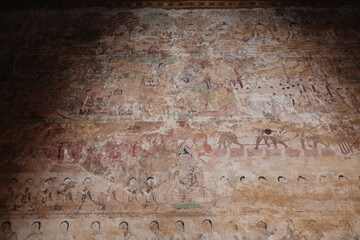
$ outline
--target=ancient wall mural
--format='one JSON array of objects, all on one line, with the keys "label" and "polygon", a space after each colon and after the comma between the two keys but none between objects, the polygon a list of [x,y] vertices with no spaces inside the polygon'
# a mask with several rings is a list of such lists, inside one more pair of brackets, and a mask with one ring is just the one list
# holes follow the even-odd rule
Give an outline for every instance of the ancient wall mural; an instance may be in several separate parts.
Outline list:
[{"label": "ancient wall mural", "polygon": [[360,239],[360,53],[359,8],[290,8],[206,10],[116,9],[89,8],[64,10],[4,11],[0,14],[0,79],[1,89],[0,202],[1,240],[68,239],[161,240],[199,239],[203,240],[322,239]]}]

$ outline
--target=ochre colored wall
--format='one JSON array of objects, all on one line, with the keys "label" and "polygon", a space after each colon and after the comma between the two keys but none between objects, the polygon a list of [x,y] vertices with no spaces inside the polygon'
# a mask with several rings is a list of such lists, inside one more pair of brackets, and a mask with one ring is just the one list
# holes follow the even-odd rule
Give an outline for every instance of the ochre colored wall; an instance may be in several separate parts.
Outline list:
[{"label": "ochre colored wall", "polygon": [[88,8],[63,10],[3,11],[0,15],[1,109],[0,146],[1,196],[0,217],[2,225],[0,239],[33,239],[119,239],[125,228],[118,225],[125,220],[136,239],[191,239],[356,239],[359,231],[360,167],[359,163],[360,59],[360,18],[358,8],[293,8],[198,10],[120,9]]}]

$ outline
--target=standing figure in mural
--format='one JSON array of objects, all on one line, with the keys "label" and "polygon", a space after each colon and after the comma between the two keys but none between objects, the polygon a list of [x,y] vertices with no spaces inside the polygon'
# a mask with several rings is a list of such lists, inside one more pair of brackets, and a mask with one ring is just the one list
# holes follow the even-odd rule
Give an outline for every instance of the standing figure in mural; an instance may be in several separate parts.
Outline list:
[{"label": "standing figure in mural", "polygon": [[208,219],[207,219],[203,221],[202,224],[204,232],[201,234],[200,239],[203,240],[220,240],[222,239],[220,235],[217,232],[213,231],[212,221]]},{"label": "standing figure in mural", "polygon": [[44,239],[43,236],[42,232],[41,231],[41,223],[38,221],[34,222],[31,226],[31,233],[24,239],[27,240],[40,240]]},{"label": "standing figure in mural", "polygon": [[32,208],[33,206],[36,195],[35,193],[34,182],[32,178],[28,178],[22,188],[20,190],[20,204],[21,208],[25,209],[26,208]]},{"label": "standing figure in mural", "polygon": [[9,221],[5,221],[7,222],[2,223],[0,235],[0,240],[17,240],[17,236],[16,233],[11,230],[11,223]]},{"label": "standing figure in mural", "polygon": [[237,224],[232,221],[231,220],[228,224],[229,229],[226,234],[225,239],[226,240],[243,240],[243,238],[241,234],[239,232]]},{"label": "standing figure in mural", "polygon": [[53,194],[52,194],[54,190],[53,182],[53,178],[48,178],[50,179],[47,179],[42,187],[37,191],[36,202],[37,206],[39,207],[44,206],[48,199],[51,201],[53,201]]},{"label": "standing figure in mural", "polygon": [[91,234],[90,234],[88,239],[91,240],[109,240],[108,236],[103,232],[101,230],[101,226],[99,221],[94,221],[96,222],[92,222],[91,227]]},{"label": "standing figure in mural", "polygon": [[12,208],[16,208],[16,198],[19,194],[19,190],[17,185],[18,181],[16,178],[12,178],[5,186],[3,190],[3,196],[4,194],[3,201],[3,202],[7,207]]},{"label": "standing figure in mural", "polygon": [[109,176],[108,179],[107,183],[105,187],[105,191],[102,192],[106,195],[107,199],[107,201],[110,202],[112,198],[118,201],[120,201],[119,200],[116,194],[116,187],[115,180],[113,176]]},{"label": "standing figure in mural", "polygon": [[306,240],[306,239],[301,232],[300,232],[296,229],[294,224],[292,220],[291,219],[287,219],[289,220],[286,220],[287,225],[286,236],[282,237],[281,240]]},{"label": "standing figure in mural", "polygon": [[152,233],[149,238],[148,236],[146,239],[147,240],[168,240],[168,237],[163,234],[164,233],[160,232],[159,227],[159,223],[156,221],[152,221],[149,226],[150,229]]},{"label": "standing figure in mural", "polygon": [[[92,186],[92,182],[91,178],[85,178],[83,182],[83,184],[78,187],[78,192],[81,193],[81,206],[80,204],[79,209],[80,211],[87,198],[91,201],[98,205],[101,205],[100,202],[99,202],[95,200],[93,195],[91,191]],[[105,207],[105,205],[102,205],[102,209],[106,208]]]},{"label": "standing figure in mural", "polygon": [[185,226],[183,221],[179,220],[176,222],[175,223],[176,233],[172,236],[170,240],[184,240],[188,239],[186,234],[185,231]]},{"label": "standing figure in mural", "polygon": [[276,131],[272,131],[271,129],[263,129],[265,130],[261,130],[259,135],[256,140],[256,144],[255,149],[258,149],[261,142],[264,140],[265,145],[268,147],[270,147],[269,140],[274,146],[274,148],[277,148],[277,143],[281,144],[286,148],[288,147],[279,135],[275,134],[271,135],[271,134]]},{"label": "standing figure in mural", "polygon": [[117,240],[135,240],[135,238],[129,231],[129,227],[127,222],[124,221],[120,223],[119,226],[121,233],[114,239]]},{"label": "standing figure in mural", "polygon": [[148,177],[146,181],[146,185],[144,189],[142,190],[142,194],[143,194],[145,198],[145,202],[144,207],[148,209],[153,209],[157,210],[158,206],[158,204],[156,200],[154,191],[155,185],[155,181],[153,177]]},{"label": "standing figure in mural", "polygon": [[146,187],[142,192],[146,197],[145,201],[147,202],[145,203],[150,203],[151,200],[156,200],[154,199],[154,195],[153,193],[155,181],[154,181],[153,177],[148,177],[146,181]]},{"label": "standing figure in mural", "polygon": [[272,233],[269,232],[267,228],[267,224],[263,221],[259,221],[256,225],[256,227],[255,240],[271,240],[272,238]]},{"label": "standing figure in mural", "polygon": [[69,223],[68,221],[64,221],[60,223],[60,233],[55,236],[54,240],[74,240],[76,239],[74,235],[73,234],[69,232]]},{"label": "standing figure in mural", "polygon": [[136,178],[132,177],[129,180],[127,185],[124,189],[124,196],[128,197],[127,198],[127,202],[131,204],[135,204],[140,202],[139,201],[137,197],[138,193],[138,184]]},{"label": "standing figure in mural", "polygon": [[69,178],[65,178],[57,191],[57,199],[58,197],[58,200],[61,195],[63,198],[63,202],[65,202],[67,198],[68,199],[73,203],[74,203],[74,195],[73,191],[75,190],[75,182],[74,182],[70,179]]}]

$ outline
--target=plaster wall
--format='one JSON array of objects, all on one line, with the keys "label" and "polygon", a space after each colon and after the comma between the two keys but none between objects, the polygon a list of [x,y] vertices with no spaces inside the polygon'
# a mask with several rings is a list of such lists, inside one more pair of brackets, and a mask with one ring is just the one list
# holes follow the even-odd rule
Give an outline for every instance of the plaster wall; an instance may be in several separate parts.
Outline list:
[{"label": "plaster wall", "polygon": [[[359,160],[360,146],[359,129],[360,93],[359,10],[350,8],[290,8],[199,10],[120,9],[89,8],[71,10],[3,11],[0,15],[0,86],[1,111],[0,138],[0,199],[1,239],[245,239],[358,239],[360,231],[359,215],[360,181]],[[121,233],[127,229],[120,222],[128,222],[129,231],[134,238],[122,238]]]}]

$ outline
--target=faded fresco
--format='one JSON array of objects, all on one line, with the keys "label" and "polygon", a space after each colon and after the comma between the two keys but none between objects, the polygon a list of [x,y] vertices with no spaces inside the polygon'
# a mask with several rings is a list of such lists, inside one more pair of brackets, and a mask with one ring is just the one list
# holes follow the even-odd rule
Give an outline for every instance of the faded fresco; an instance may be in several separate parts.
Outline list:
[{"label": "faded fresco", "polygon": [[0,85],[1,112],[0,179],[0,240],[80,239],[91,240],[179,240],[190,239],[213,240],[283,240],[322,239],[345,240],[360,239],[360,30],[360,10],[351,8],[331,9],[294,8],[210,10],[166,10],[150,9],[122,10],[90,8],[59,11],[11,11],[0,14]]}]

